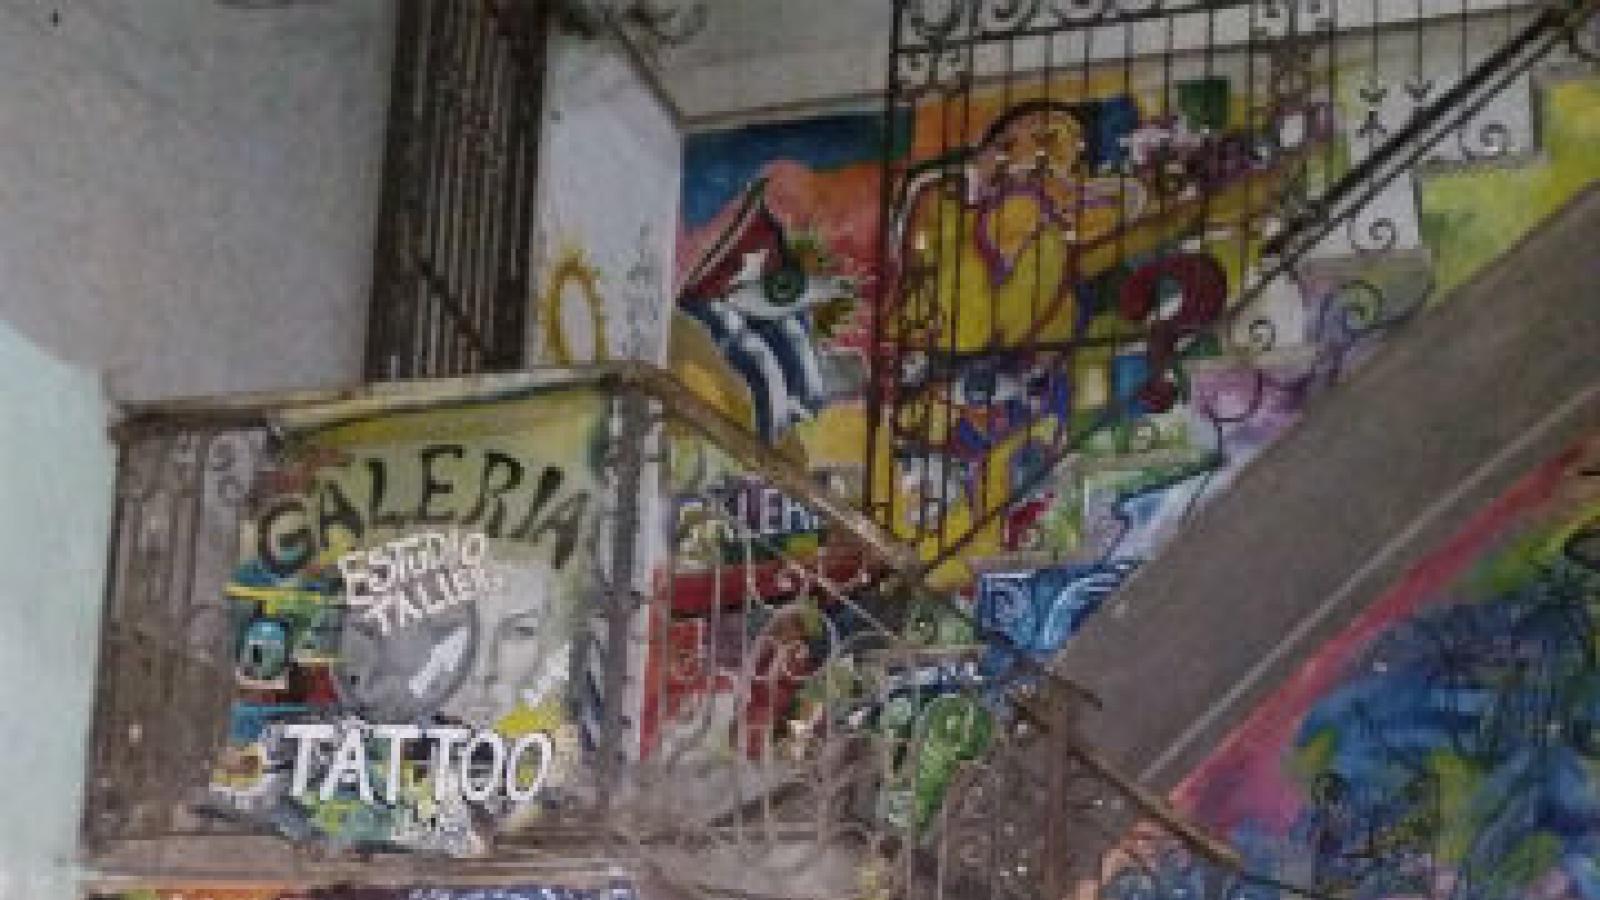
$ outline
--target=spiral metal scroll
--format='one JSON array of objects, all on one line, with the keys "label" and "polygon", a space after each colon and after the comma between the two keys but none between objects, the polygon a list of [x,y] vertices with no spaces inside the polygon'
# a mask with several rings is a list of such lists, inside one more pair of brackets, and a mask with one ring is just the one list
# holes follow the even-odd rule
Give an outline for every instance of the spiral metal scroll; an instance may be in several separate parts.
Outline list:
[{"label": "spiral metal scroll", "polygon": [[1592,13],[1586,21],[1574,29],[1569,40],[1569,49],[1575,55],[1592,63],[1600,63],[1600,13]]},{"label": "spiral metal scroll", "polygon": [[[1239,0],[1220,4],[1207,0],[901,0],[896,6],[902,33],[901,50],[927,51],[973,42],[1000,42],[1026,37],[1116,26],[1167,15],[1199,14],[1258,1],[1270,8],[1265,17],[1280,15],[1284,0]],[[1321,6],[1314,0],[1294,0],[1310,9]]]},{"label": "spiral metal scroll", "polygon": [[[904,608],[905,599],[880,596],[872,572],[831,572],[825,556],[794,555],[729,512],[714,493],[698,487],[692,514],[672,520],[670,571],[690,571],[711,588],[695,628],[643,675],[645,695],[659,700],[647,726],[656,737],[629,768],[606,825],[620,855],[637,860],[652,879],[698,897],[743,892],[785,897],[938,898],[969,896],[1058,897],[1088,889],[1133,822],[1131,800],[1089,766],[1074,764],[1070,722],[1080,699],[1020,667],[994,672],[970,627],[936,606]],[[659,638],[683,623],[669,594],[653,606],[648,631]],[[718,467],[705,462],[705,448],[685,456],[696,483]]]}]

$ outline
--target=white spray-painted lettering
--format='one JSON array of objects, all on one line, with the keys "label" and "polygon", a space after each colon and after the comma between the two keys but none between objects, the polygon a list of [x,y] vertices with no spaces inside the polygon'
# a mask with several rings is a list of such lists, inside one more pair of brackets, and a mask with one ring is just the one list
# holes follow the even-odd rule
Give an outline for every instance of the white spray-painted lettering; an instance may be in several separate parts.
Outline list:
[{"label": "white spray-painted lettering", "polygon": [[[288,723],[283,730],[284,737],[297,743],[291,786],[292,795],[298,797],[311,789],[313,752],[321,745],[337,746],[318,791],[328,801],[352,778],[362,803],[373,804],[375,796],[369,775],[367,747],[370,738],[378,738],[387,744],[387,767],[383,784],[384,802],[394,804],[400,786],[400,767],[406,744],[420,739],[433,742],[432,765],[435,772],[448,772],[450,777],[434,777],[433,783],[436,802],[464,799],[480,804],[500,795],[517,804],[531,801],[539,794],[548,777],[554,750],[550,737],[541,731],[522,735],[508,746],[505,738],[495,731],[474,732],[458,727],[432,727],[423,729],[408,725],[353,726],[342,729],[330,723]],[[532,779],[523,778],[526,756],[535,747],[539,753]]]},{"label": "white spray-painted lettering", "polygon": [[[451,532],[423,532],[392,540],[378,547],[344,554],[338,561],[349,606],[360,610],[364,620],[377,624],[384,637],[426,617],[436,616],[459,604],[476,602],[497,588],[486,569],[488,538],[481,532]],[[431,664],[419,677],[435,670]]]}]

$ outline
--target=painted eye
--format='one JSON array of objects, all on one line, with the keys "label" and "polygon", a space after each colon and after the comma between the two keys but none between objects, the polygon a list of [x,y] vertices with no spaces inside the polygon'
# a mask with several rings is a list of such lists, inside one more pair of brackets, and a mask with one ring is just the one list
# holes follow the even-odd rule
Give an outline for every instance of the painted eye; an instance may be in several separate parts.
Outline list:
[{"label": "painted eye", "polygon": [[799,267],[785,266],[766,275],[764,279],[764,291],[769,301],[777,305],[789,305],[797,301],[805,292],[807,281],[805,273]]}]

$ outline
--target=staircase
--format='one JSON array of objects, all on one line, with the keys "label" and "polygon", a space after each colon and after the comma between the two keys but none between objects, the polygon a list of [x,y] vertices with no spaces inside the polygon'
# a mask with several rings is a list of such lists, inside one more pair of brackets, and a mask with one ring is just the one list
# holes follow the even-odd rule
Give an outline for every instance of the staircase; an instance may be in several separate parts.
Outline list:
[{"label": "staircase", "polygon": [[[1586,251],[1600,222],[1600,189],[1591,187],[1442,303],[1396,334],[1338,390],[1329,392],[1297,428],[1258,460],[1070,641],[1059,660],[1063,672],[1082,678],[1110,709],[1138,712],[1096,716],[1092,732],[1111,757],[1138,769],[1142,781],[1162,789],[1174,785],[1269,690],[1293,672],[1303,654],[1334,632],[1459,526],[1467,515],[1502,494],[1522,475],[1600,425],[1600,305],[1583,301],[1599,271]],[[1137,666],[1126,664],[1130,647],[1140,647]]]},{"label": "staircase", "polygon": [[1201,4],[1170,10],[1164,57],[1103,61],[1148,35],[1146,17],[1111,9],[1052,20],[1035,10],[995,21],[906,22],[896,49],[890,120],[912,111],[907,158],[892,160],[873,398],[880,406],[867,455],[886,476],[869,483],[869,507],[885,526],[919,547],[931,582],[962,594],[983,631],[1003,635],[993,664],[1008,665],[1006,644],[1047,660],[1092,612],[1302,416],[1314,397],[1370,355],[1390,332],[1460,283],[1465,266],[1487,264],[1509,241],[1471,247],[1443,217],[1470,205],[1426,184],[1516,179],[1515,172],[1555,170],[1516,225],[1483,219],[1476,233],[1513,234],[1554,209],[1584,176],[1574,147],[1540,147],[1539,87],[1586,70],[1581,53],[1566,51],[1593,10],[1579,6],[1496,7],[1404,21],[1352,20],[1352,4]]},{"label": "staircase", "polygon": [[[118,431],[123,457],[86,826],[95,870],[110,885],[153,879],[347,881],[628,879],[661,896],[860,898],[1185,893],[1322,895],[1323,881],[1269,869],[1172,808],[1163,793],[1289,662],[1425,544],[1452,502],[1467,503],[1595,415],[1596,320],[1567,301],[1594,280],[1583,242],[1600,208],[1591,193],[1430,312],[1444,281],[1427,234],[1450,206],[1414,189],[1441,167],[1499,176],[1571,163],[1535,140],[1541,67],[1583,37],[1595,3],[1469,3],[1449,11],[1295,1],[1111,4],[898,1],[886,118],[909,150],[887,162],[861,509],[664,373],[633,364],[382,385],[345,393],[217,399],[139,409]],[[740,221],[784,256],[770,273],[722,253],[695,281],[739,283],[749,303],[806,298],[805,274],[767,227],[759,189]],[[538,767],[404,749],[406,728],[457,729],[469,748],[535,748]],[[384,571],[460,567],[408,612]],[[757,395],[753,419],[766,432],[805,413]],[[362,760],[392,737],[388,771]],[[1422,455],[1412,445],[1434,432],[1452,440]]]},{"label": "staircase", "polygon": [[[1278,4],[1270,27],[1253,4],[1171,9],[1162,66],[1103,64],[1141,17],[1112,8],[1048,22],[1027,4],[973,13],[973,20],[905,21],[891,63],[890,121],[912,109],[907,159],[891,160],[874,400],[882,404],[868,456],[890,474],[869,487],[869,506],[887,528],[918,546],[929,581],[959,596],[987,647],[986,669],[1023,684],[1039,662],[1085,686],[1101,701],[1078,725],[1143,787],[1170,789],[1323,637],[1448,530],[1446,514],[1496,493],[1520,472],[1594,426],[1594,337],[1591,311],[1572,308],[1592,273],[1567,262],[1570,281],[1533,274],[1564,263],[1592,233],[1593,194],[1555,213],[1593,175],[1569,132],[1588,132],[1582,116],[1551,116],[1584,91],[1588,8],[1550,5],[1372,28],[1341,38],[1333,25],[1348,7]],[[1311,894],[1341,887],[1317,874],[1252,864],[1248,841],[1230,866],[1160,864],[1185,843],[1132,829],[1101,857],[1099,885],[1140,893],[1253,890]],[[1220,46],[1239,24],[1229,12],[1249,17],[1244,46]],[[1501,218],[1486,185],[1512,187]],[[1477,212],[1475,231],[1445,216]]]}]

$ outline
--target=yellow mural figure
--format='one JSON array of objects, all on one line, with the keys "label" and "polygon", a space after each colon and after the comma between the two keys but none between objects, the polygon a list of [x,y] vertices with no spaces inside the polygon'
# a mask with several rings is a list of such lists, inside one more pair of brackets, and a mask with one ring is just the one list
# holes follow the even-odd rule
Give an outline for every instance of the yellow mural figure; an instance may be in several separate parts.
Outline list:
[{"label": "yellow mural figure", "polygon": [[[1084,125],[1072,103],[1031,99],[1004,111],[972,147],[960,150],[909,179],[903,217],[896,223],[901,302],[886,322],[901,346],[924,347],[929,358],[949,358],[1039,343],[1066,344],[1080,337],[1078,283],[1114,262],[1119,232],[1144,211],[1149,192],[1136,177],[1094,175],[1087,158]],[[1012,493],[1006,466],[992,467],[980,485],[960,486],[959,462],[948,458],[938,472],[918,472],[896,488],[908,498],[901,533],[927,537],[928,516],[941,517],[949,534],[960,534],[972,526],[975,511],[968,508],[967,490],[976,490],[991,505]],[[955,394],[908,405],[914,420],[896,424],[935,447],[946,446],[958,415],[982,427],[999,395],[972,401],[958,387],[942,388]],[[1051,419],[1001,438],[994,451],[1003,457],[1055,423]],[[989,524],[976,544],[986,548],[997,543],[998,523]],[[1003,393],[1005,375],[993,387]],[[966,576],[950,573],[956,583]]]},{"label": "yellow mural figure", "polygon": [[[920,120],[917,142],[931,157],[908,171],[889,249],[894,292],[884,318],[885,338],[899,347],[897,399],[889,428],[913,450],[897,469],[886,459],[874,460],[874,478],[899,499],[894,527],[929,553],[976,528],[961,555],[969,560],[1007,551],[1000,510],[1019,496],[1042,448],[1058,445],[1073,416],[1095,417],[1113,401],[1113,381],[1156,414],[1171,407],[1177,386],[1157,375],[1131,389],[1111,372],[1114,356],[1149,352],[1148,365],[1159,374],[1177,345],[1176,331],[1215,317],[1254,256],[1279,187],[1328,135],[1326,117],[1320,110],[1300,113],[1311,122],[1301,140],[1258,159],[1243,134],[1229,132],[1243,112],[1223,99],[1218,119],[1200,125],[1167,113],[1167,102],[1115,89],[1100,94],[1086,88],[1067,97],[1009,99],[963,144],[950,145],[943,115]],[[1156,322],[1164,322],[1165,345],[1146,351]],[[1029,404],[1051,407],[1020,418],[1013,410]],[[1081,292],[1087,284],[1112,291],[1090,298]],[[968,573],[942,572],[955,585]],[[1181,290],[1186,303],[1173,307],[1174,290]]]},{"label": "yellow mural figure", "polygon": [[1032,101],[1015,106],[995,121],[957,169],[943,162],[912,179],[899,229],[899,250],[906,301],[891,322],[906,343],[922,344],[934,352],[963,352],[992,349],[1033,341],[1066,341],[1074,337],[1077,315],[1073,287],[1084,275],[1081,254],[1100,245],[1143,209],[1147,192],[1137,179],[1093,176],[1087,171],[1083,125],[1068,103]]}]

